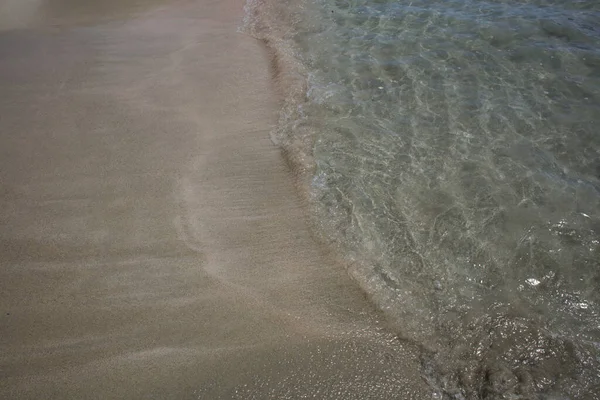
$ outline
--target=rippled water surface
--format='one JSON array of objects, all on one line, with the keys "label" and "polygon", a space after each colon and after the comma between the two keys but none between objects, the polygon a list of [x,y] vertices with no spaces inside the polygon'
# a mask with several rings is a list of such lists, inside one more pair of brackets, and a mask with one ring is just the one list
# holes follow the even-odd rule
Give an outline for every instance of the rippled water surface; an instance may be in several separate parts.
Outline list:
[{"label": "rippled water surface", "polygon": [[276,78],[287,95],[275,139],[285,150],[304,179],[321,236],[344,256],[355,278],[394,322],[401,335],[424,346],[424,375],[447,398],[600,398],[600,3],[595,0],[578,1],[380,0],[290,0],[274,2],[249,2],[247,28],[273,48]]}]

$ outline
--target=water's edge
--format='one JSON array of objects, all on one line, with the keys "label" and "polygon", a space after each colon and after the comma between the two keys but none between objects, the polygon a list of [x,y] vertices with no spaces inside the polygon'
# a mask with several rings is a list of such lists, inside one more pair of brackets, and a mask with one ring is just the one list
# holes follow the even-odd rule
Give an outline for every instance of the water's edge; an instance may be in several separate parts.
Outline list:
[{"label": "water's edge", "polygon": [[[338,95],[336,88],[324,89],[315,87],[315,76],[299,58],[293,27],[302,19],[314,19],[315,23],[308,27],[318,33],[326,31],[317,13],[303,1],[248,0],[242,32],[261,40],[269,51],[273,80],[281,98],[279,125],[271,135],[274,143],[280,147],[294,177],[298,190],[308,209],[314,235],[319,242],[335,251],[347,266],[350,274],[371,299],[389,318],[391,326],[401,338],[417,344],[423,350],[423,375],[443,398],[582,398],[597,399],[600,392],[600,379],[594,371],[600,367],[595,332],[586,332],[587,336],[579,338],[568,332],[557,333],[542,315],[532,314],[526,301],[512,301],[515,297],[532,298],[538,285],[551,287],[559,279],[543,260],[540,265],[540,274],[530,277],[527,270],[518,278],[527,283],[524,288],[514,289],[486,281],[490,277],[466,276],[473,279],[474,301],[465,306],[449,306],[442,304],[439,298],[453,284],[433,273],[424,273],[420,254],[400,260],[415,263],[408,268],[409,279],[402,281],[395,271],[363,258],[360,239],[353,239],[349,226],[360,225],[360,220],[347,221],[354,211],[342,207],[353,207],[353,202],[340,193],[341,199],[330,200],[331,207],[324,207],[322,203],[329,201],[315,188],[326,187],[331,177],[323,173],[323,162],[316,160],[315,152],[323,152],[326,146],[335,146],[335,140],[320,144],[316,130],[330,127],[316,125],[305,117],[311,111],[309,103],[317,103],[324,108],[337,106],[328,100]],[[587,220],[595,217],[594,181],[575,184],[575,193],[588,199],[587,208],[576,210],[584,216],[567,223],[557,216],[553,223],[532,230],[530,237],[522,239],[536,255],[549,251],[545,247],[536,248],[536,236],[544,238],[543,228],[558,237],[582,237],[581,242],[590,248],[590,260],[599,253],[593,225]],[[593,297],[581,295],[564,301],[581,305],[583,312],[594,309]],[[446,211],[440,210],[439,229],[451,229],[442,225],[461,219],[462,215],[453,215],[451,206]],[[391,212],[376,222],[394,228],[411,224],[410,218],[395,221]],[[405,252],[415,248],[416,236],[407,229],[400,241],[408,243]],[[476,292],[478,286],[484,292],[494,290],[499,301],[494,301]],[[524,142],[514,149],[516,153],[537,152]],[[410,295],[424,290],[429,287],[432,295],[423,305],[424,297]],[[419,207],[417,198],[404,200],[407,207]],[[382,245],[375,240],[372,248],[365,247],[376,255]],[[496,263],[484,253],[477,259],[482,263]],[[586,272],[586,278],[594,282],[595,272]],[[377,90],[380,81],[370,84],[369,90]],[[359,228],[364,232],[371,232],[367,226]],[[558,27],[546,26],[551,31],[557,31]],[[337,119],[343,130],[344,119]],[[440,243],[446,233],[441,230]],[[546,155],[533,154],[541,159]],[[556,193],[564,190],[557,186]]]}]

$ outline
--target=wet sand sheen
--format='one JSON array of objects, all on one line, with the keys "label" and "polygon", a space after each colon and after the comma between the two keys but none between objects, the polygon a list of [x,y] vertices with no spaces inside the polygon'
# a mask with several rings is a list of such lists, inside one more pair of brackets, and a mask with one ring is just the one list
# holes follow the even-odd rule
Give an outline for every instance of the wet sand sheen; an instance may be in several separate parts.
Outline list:
[{"label": "wet sand sheen", "polygon": [[419,375],[416,351],[385,332],[374,310],[345,272],[312,241],[288,171],[278,150],[268,141],[277,105],[270,88],[267,60],[258,42],[235,31],[243,13],[241,1],[202,1],[167,3],[127,18],[123,12],[114,22],[88,23],[98,11],[90,8],[86,26],[70,26],[71,18],[57,22],[65,2],[44,1],[46,12],[53,6],[51,24],[62,28],[51,32],[38,19],[34,28],[0,31],[0,180],[1,257],[0,272],[0,398],[297,398],[304,395],[322,398],[426,398],[430,395]]}]

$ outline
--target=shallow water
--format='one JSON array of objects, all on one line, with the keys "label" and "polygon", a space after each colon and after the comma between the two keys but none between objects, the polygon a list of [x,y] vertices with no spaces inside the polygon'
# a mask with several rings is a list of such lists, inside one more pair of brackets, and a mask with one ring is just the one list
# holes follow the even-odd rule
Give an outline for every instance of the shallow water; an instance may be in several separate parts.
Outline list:
[{"label": "shallow water", "polygon": [[274,140],[285,149],[309,195],[315,223],[323,240],[338,249],[358,282],[390,317],[401,335],[424,346],[423,373],[443,398],[600,398],[600,393],[600,81],[600,4],[595,1],[474,1],[298,0],[271,2],[248,1],[246,31],[265,40],[272,50],[275,76],[285,98]]}]

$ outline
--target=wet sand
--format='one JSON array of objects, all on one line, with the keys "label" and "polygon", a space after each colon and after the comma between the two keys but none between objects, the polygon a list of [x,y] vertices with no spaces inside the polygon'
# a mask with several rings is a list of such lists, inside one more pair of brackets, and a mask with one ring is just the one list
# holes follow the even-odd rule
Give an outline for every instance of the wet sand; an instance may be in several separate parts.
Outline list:
[{"label": "wet sand", "polygon": [[[243,14],[242,1],[106,2],[101,10],[93,0],[79,2],[42,0],[22,3],[17,21],[3,17],[0,22],[0,399],[257,398],[419,399],[432,397],[419,374],[418,352],[386,331],[384,322],[341,266],[312,240],[293,182],[280,153],[269,140],[278,105],[270,83],[268,58],[259,42],[236,31]],[[8,0],[3,6],[17,7]]]}]

